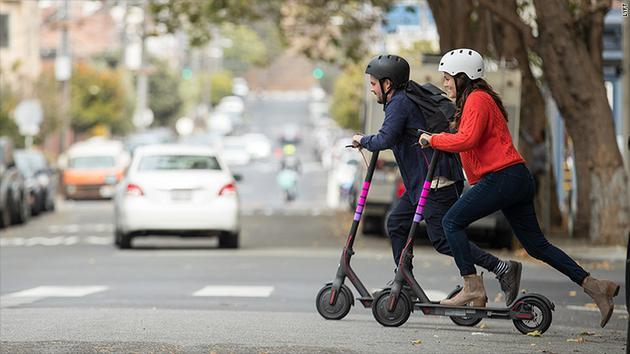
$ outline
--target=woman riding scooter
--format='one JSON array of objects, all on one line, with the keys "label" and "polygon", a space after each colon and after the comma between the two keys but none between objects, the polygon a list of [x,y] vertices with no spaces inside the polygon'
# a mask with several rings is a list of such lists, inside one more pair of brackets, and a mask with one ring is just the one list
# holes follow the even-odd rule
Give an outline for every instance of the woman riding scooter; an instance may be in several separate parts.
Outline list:
[{"label": "woman riding scooter", "polygon": [[462,195],[443,217],[443,227],[456,263],[464,280],[464,288],[456,297],[440,301],[445,305],[462,305],[472,302],[474,306],[483,306],[487,299],[482,279],[476,272],[469,242],[464,230],[471,223],[498,210],[503,212],[516,236],[530,255],[545,262],[568,277],[577,284],[594,300],[601,312],[600,326],[604,327],[611,317],[614,306],[613,297],[618,294],[619,285],[611,281],[595,279],[564,252],[547,241],[538,224],[533,202],[535,188],[533,179],[522,157],[513,145],[507,123],[508,115],[499,96],[484,79],[484,63],[481,55],[472,49],[456,49],[445,54],[439,64],[439,69],[444,75],[444,87],[449,97],[456,100],[456,111],[454,123],[457,133],[444,133],[433,135],[423,134],[418,141],[426,140],[433,148],[443,151],[460,153],[462,164],[472,188]]}]

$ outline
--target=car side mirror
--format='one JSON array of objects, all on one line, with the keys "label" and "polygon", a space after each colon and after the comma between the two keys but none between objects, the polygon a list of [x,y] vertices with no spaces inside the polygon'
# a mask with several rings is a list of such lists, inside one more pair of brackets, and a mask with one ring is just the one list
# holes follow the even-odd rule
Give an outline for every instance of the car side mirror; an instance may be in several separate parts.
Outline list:
[{"label": "car side mirror", "polygon": [[234,176],[235,181],[239,182],[242,181],[243,178],[241,174],[233,174],[233,178]]}]

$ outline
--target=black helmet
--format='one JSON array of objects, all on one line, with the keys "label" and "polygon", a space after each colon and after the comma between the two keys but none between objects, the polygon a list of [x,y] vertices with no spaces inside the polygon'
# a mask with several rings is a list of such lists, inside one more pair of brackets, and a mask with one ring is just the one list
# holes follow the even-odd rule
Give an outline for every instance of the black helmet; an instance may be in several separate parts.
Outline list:
[{"label": "black helmet", "polygon": [[390,79],[392,82],[394,87],[398,88],[409,81],[410,71],[410,67],[407,61],[399,56],[386,54],[388,55],[379,55],[373,58],[366,67],[365,73],[373,76],[380,81],[383,79]]}]

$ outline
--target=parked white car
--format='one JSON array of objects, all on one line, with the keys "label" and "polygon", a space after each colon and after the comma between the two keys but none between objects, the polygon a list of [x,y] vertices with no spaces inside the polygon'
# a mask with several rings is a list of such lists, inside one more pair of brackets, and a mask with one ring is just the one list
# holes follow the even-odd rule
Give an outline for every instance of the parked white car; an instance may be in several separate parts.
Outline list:
[{"label": "parked white car", "polygon": [[239,214],[240,203],[236,188],[235,178],[226,165],[213,149],[199,146],[173,145],[140,146],[136,151],[126,176],[116,191],[115,200],[115,244],[120,248],[130,248],[133,237],[152,235],[203,236],[218,236],[220,248],[237,248],[239,244],[240,221]]}]

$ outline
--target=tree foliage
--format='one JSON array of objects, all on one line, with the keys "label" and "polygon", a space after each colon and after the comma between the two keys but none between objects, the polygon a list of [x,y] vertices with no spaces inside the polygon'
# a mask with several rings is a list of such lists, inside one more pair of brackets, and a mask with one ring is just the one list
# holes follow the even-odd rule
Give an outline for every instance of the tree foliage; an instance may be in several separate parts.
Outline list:
[{"label": "tree foliage", "polygon": [[242,75],[252,66],[263,66],[270,63],[270,54],[262,39],[257,33],[247,26],[227,23],[222,26],[222,32],[224,37],[230,40],[231,44],[224,50],[223,64],[225,68],[231,71],[236,75]]},{"label": "tree foliage", "polygon": [[363,106],[363,101],[365,100],[364,93],[365,76],[362,64],[354,63],[346,66],[345,70],[339,75],[335,83],[332,99],[331,110],[331,115],[341,127],[356,130],[360,129],[359,109]]},{"label": "tree foliage", "polygon": [[[544,81],[556,102],[575,145],[578,189],[578,214],[576,218],[575,232],[577,236],[587,237],[596,242],[623,243],[630,227],[627,177],[615,139],[611,109],[607,102],[602,73],[602,43],[603,19],[611,4],[610,0],[587,1],[565,0],[516,0],[496,2],[487,0],[461,1],[456,7],[436,0],[428,0],[432,8],[439,32],[443,51],[449,49],[445,44],[478,48],[485,54],[500,58],[516,59],[523,74],[523,91],[533,93],[527,97],[535,99],[535,104],[524,100],[523,108],[540,107],[537,113],[524,114],[523,118],[531,118],[534,123],[531,127],[540,126],[544,112],[542,96],[530,70],[532,59],[542,67]],[[473,20],[477,27],[465,26],[453,27],[452,23],[467,24]],[[590,139],[582,139],[586,131]],[[576,76],[576,67],[581,71]]]},{"label": "tree foliage", "polygon": [[120,73],[113,70],[98,70],[85,63],[80,63],[74,66],[71,81],[71,100],[70,111],[72,128],[78,133],[84,133],[99,125],[109,128],[110,132],[117,134],[123,133],[129,130],[131,126],[129,117],[125,117],[125,92]]},{"label": "tree foliage", "polygon": [[277,16],[280,2],[276,0],[263,1],[243,0],[150,0],[150,9],[157,24],[156,28],[166,32],[172,33],[178,30],[184,30],[189,38],[191,45],[198,46],[205,44],[211,39],[212,34],[210,30],[213,26],[217,26],[226,23],[245,23],[265,17]]},{"label": "tree foliage", "polygon": [[0,135],[10,137],[16,146],[20,146],[23,140],[19,134],[17,126],[13,118],[12,112],[18,103],[15,95],[8,85],[3,83],[0,89]]},{"label": "tree foliage", "polygon": [[179,112],[182,106],[182,100],[178,90],[179,82],[178,77],[169,69],[165,63],[161,62],[155,62],[154,69],[149,77],[149,108],[153,111],[155,121],[153,124],[157,126],[165,126],[169,125]]},{"label": "tree foliage", "polygon": [[290,46],[315,59],[341,63],[348,61],[359,61],[365,57],[365,44],[369,39],[370,28],[379,18],[380,12],[394,2],[393,0],[288,0],[284,1],[276,0],[265,1],[243,0],[151,0],[151,9],[158,28],[171,33],[182,28],[189,37],[191,44],[200,45],[207,43],[211,38],[210,28],[226,23],[247,24],[263,19],[270,20],[278,25],[284,38]]}]

